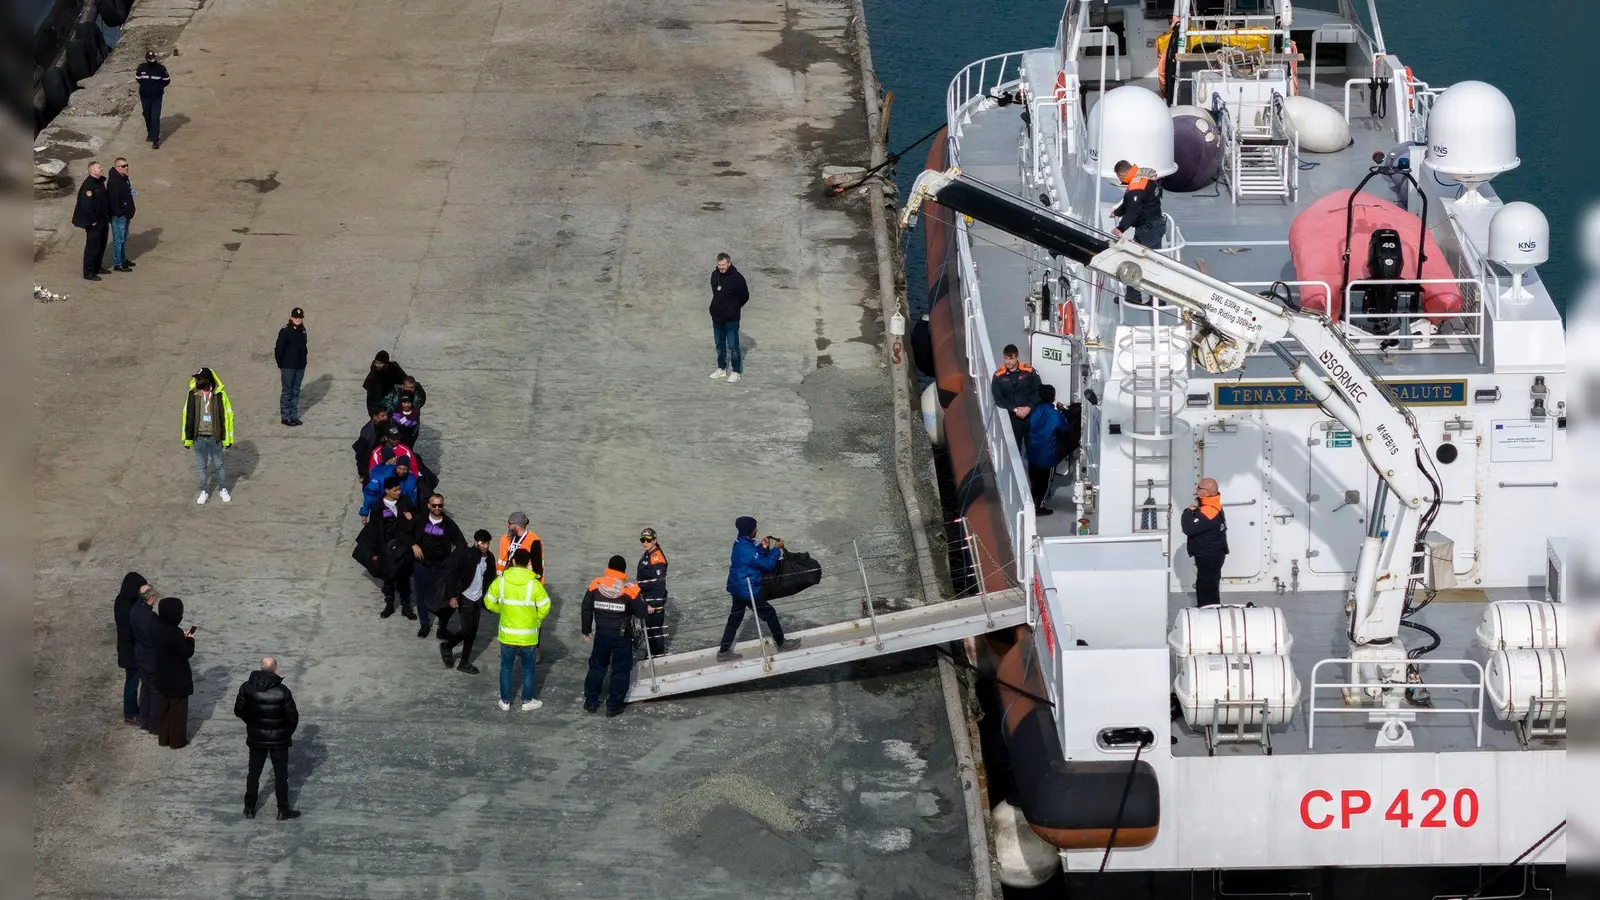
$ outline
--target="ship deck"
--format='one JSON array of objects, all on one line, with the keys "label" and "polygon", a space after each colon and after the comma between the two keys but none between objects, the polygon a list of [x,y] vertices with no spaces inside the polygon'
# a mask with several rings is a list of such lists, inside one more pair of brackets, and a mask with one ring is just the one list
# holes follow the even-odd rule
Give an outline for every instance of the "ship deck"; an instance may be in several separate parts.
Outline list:
[{"label": "ship deck", "polygon": [[[1294,640],[1290,654],[1293,668],[1302,685],[1302,697],[1292,721],[1272,728],[1270,738],[1273,755],[1357,753],[1373,752],[1378,728],[1352,706],[1350,714],[1318,713],[1315,720],[1315,747],[1311,747],[1311,707],[1340,707],[1342,694],[1333,688],[1312,692],[1312,668],[1321,660],[1349,656],[1343,593],[1307,592],[1280,595],[1270,592],[1224,593],[1223,602],[1283,609]],[[1446,592],[1411,618],[1441,635],[1440,647],[1420,660],[1471,659],[1483,664],[1486,654],[1472,642],[1487,603],[1492,601],[1542,599],[1542,592],[1532,589],[1457,590]],[[1411,725],[1416,747],[1380,751],[1388,753],[1477,751],[1476,718],[1464,712],[1457,714],[1423,714]],[[1524,752],[1513,723],[1498,721],[1484,701],[1482,750]],[[1205,756],[1209,753],[1204,729],[1189,728],[1180,718],[1173,721],[1172,755],[1179,757]],[[1422,667],[1424,682],[1434,684],[1475,683],[1478,679],[1475,668],[1466,664],[1441,663]],[[1432,690],[1434,709],[1463,711],[1478,708],[1476,691]],[[1219,756],[1250,756],[1264,753],[1258,744],[1221,744],[1214,753]],[[1338,682],[1347,676],[1347,667],[1329,665],[1316,674],[1318,682]],[[1195,603],[1193,593],[1173,593],[1168,600],[1171,614]],[[1427,637],[1407,628],[1402,635],[1409,648],[1425,644]],[[1527,752],[1565,748],[1564,742],[1548,744],[1535,740]]]}]

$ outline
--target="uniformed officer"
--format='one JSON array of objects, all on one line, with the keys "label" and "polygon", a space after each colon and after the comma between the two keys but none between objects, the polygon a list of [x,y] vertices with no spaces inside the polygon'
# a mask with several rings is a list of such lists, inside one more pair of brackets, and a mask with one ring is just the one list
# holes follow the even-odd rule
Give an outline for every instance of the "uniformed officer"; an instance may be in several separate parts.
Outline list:
[{"label": "uniformed officer", "polygon": [[645,618],[646,608],[638,585],[626,581],[626,559],[618,554],[610,558],[606,572],[589,583],[581,605],[581,628],[585,640],[593,643],[585,685],[584,710],[590,713],[598,711],[600,691],[609,668],[610,678],[606,715],[609,719],[622,713],[634,663],[632,643],[633,620]]},{"label": "uniformed officer", "polygon": [[145,62],[137,67],[136,76],[143,115],[146,124],[147,138],[153,149],[158,149],[161,135],[160,131],[161,111],[164,92],[171,80],[168,70],[158,60],[156,53],[152,50],[145,53]]},{"label": "uniformed officer", "polygon": [[[1139,167],[1126,160],[1120,160],[1113,166],[1116,176],[1126,189],[1122,200],[1109,214],[1118,221],[1112,233],[1120,237],[1131,230],[1134,241],[1147,248],[1159,249],[1167,227],[1161,204],[1162,191],[1154,169]],[[1130,287],[1125,298],[1130,303],[1140,304],[1144,302],[1141,291]]]},{"label": "uniformed officer", "polygon": [[996,405],[1007,412],[1019,448],[1026,449],[1027,420],[1032,408],[1038,404],[1042,382],[1031,366],[1020,361],[1018,347],[1008,344],[1002,350],[1002,366],[994,372],[991,384],[991,394]]},{"label": "uniformed officer", "polygon": [[636,581],[646,605],[645,628],[649,654],[653,657],[665,655],[665,605],[667,601],[667,576],[668,562],[660,546],[654,528],[646,528],[640,534],[642,554],[637,566]]},{"label": "uniformed officer", "polygon": [[74,226],[85,230],[85,244],[82,267],[82,273],[85,280],[98,281],[103,270],[103,259],[109,237],[110,215],[110,202],[102,166],[98,161],[92,161],[87,168],[87,176],[80,185],[72,221]]}]

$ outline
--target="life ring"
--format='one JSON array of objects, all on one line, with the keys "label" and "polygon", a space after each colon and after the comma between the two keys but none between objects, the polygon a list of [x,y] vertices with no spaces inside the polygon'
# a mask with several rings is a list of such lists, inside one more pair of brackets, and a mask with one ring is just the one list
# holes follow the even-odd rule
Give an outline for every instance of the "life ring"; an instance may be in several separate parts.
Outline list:
[{"label": "life ring", "polygon": [[1289,51],[1289,61],[1291,78],[1290,81],[1290,87],[1291,95],[1298,95],[1298,51],[1296,42],[1291,40],[1288,45]]},{"label": "life ring", "polygon": [[1057,104],[1061,121],[1066,122],[1068,118],[1066,112],[1067,82],[1065,71],[1059,71],[1055,82],[1054,93],[1054,97]]},{"label": "life ring", "polygon": [[1416,109],[1415,99],[1414,80],[1411,67],[1408,66],[1404,68],[1405,82],[1405,88],[1407,100],[1408,113],[1415,113]]}]

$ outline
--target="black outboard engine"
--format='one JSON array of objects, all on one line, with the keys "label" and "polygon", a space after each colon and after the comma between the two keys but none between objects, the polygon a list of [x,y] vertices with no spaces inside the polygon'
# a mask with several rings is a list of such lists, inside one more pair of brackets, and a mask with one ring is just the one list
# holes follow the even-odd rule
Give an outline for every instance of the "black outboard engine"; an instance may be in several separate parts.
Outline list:
[{"label": "black outboard engine", "polygon": [[[1394,229],[1375,229],[1370,236],[1368,252],[1368,279],[1397,280],[1404,276],[1404,258],[1399,232]],[[1406,284],[1368,284],[1364,290],[1364,312],[1373,315],[1394,315],[1398,313],[1417,313],[1420,303],[1421,285],[1410,283]],[[1399,329],[1400,323],[1392,319],[1367,320],[1366,330],[1380,334],[1389,334]],[[1392,346],[1395,342],[1386,341],[1383,346]]]}]

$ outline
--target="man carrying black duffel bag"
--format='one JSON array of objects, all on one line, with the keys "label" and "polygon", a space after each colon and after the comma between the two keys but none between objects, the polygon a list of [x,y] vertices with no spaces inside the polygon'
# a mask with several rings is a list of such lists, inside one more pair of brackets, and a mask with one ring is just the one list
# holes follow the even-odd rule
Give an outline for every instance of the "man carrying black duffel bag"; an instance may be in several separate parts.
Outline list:
[{"label": "man carrying black duffel bag", "polygon": [[395,597],[398,592],[405,608],[410,609],[412,598],[411,582],[416,509],[402,493],[400,478],[391,475],[384,482],[382,500],[371,509],[356,542],[352,556],[374,577],[381,581],[385,604],[379,615],[385,619],[395,612]]}]

